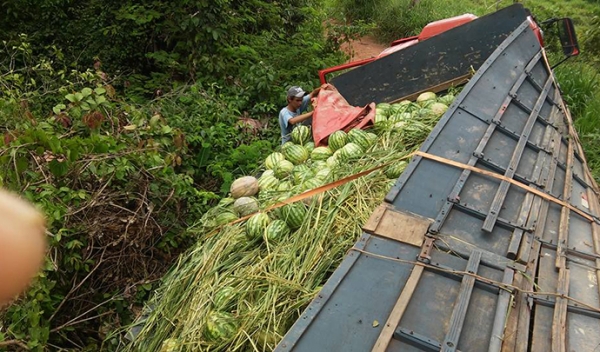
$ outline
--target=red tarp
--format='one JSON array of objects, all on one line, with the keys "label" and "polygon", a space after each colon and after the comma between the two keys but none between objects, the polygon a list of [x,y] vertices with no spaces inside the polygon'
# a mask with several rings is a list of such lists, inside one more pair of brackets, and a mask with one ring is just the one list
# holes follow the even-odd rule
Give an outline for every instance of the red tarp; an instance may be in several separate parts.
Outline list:
[{"label": "red tarp", "polygon": [[323,146],[327,144],[327,139],[330,134],[338,130],[343,130],[346,132],[353,128],[359,128],[363,129],[374,124],[375,110],[375,103],[371,103],[364,107],[359,107],[351,106],[341,95],[334,86],[326,83],[321,89],[316,99],[313,99],[314,110],[312,118],[312,132],[315,146]]}]

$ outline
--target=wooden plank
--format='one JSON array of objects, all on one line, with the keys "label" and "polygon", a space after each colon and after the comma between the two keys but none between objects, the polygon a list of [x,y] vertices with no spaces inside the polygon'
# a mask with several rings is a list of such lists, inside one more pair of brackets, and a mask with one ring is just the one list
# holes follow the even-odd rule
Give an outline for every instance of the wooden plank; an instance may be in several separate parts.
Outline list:
[{"label": "wooden plank", "polygon": [[[516,338],[514,352],[525,352],[529,351],[530,335],[530,324],[532,303],[531,298],[522,293],[517,293],[517,300],[518,304],[517,307],[518,315],[516,333]],[[534,287],[534,280],[537,270],[538,262],[540,253],[541,245],[540,241],[534,241],[532,252],[530,255],[530,260],[527,265],[526,276],[522,280],[521,290],[528,292],[533,291]]]},{"label": "wooden plank", "polygon": [[[500,352],[504,338],[504,332],[506,324],[509,306],[512,294],[506,290],[500,289],[499,296],[494,319],[494,324],[492,328],[492,335],[490,341],[488,352]],[[509,285],[513,283],[514,273],[512,269],[507,268],[504,272],[503,283]]]},{"label": "wooden plank", "polygon": [[[463,326],[475,282],[475,277],[471,275],[464,275],[462,281],[457,301],[456,301],[450,320],[450,326],[442,345],[441,351],[446,352],[456,352]],[[476,274],[478,269],[481,258],[481,252],[477,250],[472,252],[467,265],[467,272],[474,273]]]},{"label": "wooden plank", "polygon": [[416,215],[398,211],[386,205],[382,205],[376,209],[363,229],[367,233],[420,247],[432,221]]},{"label": "wooden plank", "polygon": [[[569,208],[562,206],[561,213],[560,225],[557,244],[557,249],[556,266],[558,269],[565,268],[566,262],[566,255],[565,250],[568,245],[568,236],[570,212]],[[574,145],[573,138],[569,138],[568,145],[566,169],[565,181],[563,189],[563,198],[565,202],[569,203],[571,198],[571,193],[573,177],[572,171],[574,154]]]},{"label": "wooden plank", "polygon": [[[552,352],[566,352],[566,335],[567,313],[567,309],[568,299],[561,297],[556,298],[552,327]],[[559,276],[557,293],[566,296],[569,294],[569,269],[562,268],[559,272]]]},{"label": "wooden plank", "polygon": [[407,307],[419,281],[423,272],[424,268],[422,265],[415,265],[405,285],[380,334],[371,352],[385,352],[398,325]]}]

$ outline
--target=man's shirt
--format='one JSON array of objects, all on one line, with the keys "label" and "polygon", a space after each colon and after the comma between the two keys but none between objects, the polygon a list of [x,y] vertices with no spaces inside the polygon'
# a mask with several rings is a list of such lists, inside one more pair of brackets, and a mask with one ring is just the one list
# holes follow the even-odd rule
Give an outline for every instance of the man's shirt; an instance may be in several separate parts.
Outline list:
[{"label": "man's shirt", "polygon": [[[291,139],[291,132],[295,125],[289,123],[289,120],[301,114],[307,110],[310,99],[310,95],[304,95],[302,103],[300,107],[296,112],[292,112],[288,110],[287,106],[282,109],[279,114],[279,123],[281,131],[281,135],[282,143],[283,144]],[[305,125],[310,125],[312,121],[312,117],[308,119],[301,123]]]}]

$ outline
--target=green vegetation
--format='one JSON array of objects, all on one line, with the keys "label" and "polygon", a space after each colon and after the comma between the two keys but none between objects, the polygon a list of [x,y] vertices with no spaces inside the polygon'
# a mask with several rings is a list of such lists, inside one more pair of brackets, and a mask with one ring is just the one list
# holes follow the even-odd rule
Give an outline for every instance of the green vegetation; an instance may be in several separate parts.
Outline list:
[{"label": "green vegetation", "polygon": [[[261,161],[279,144],[278,127],[274,117],[285,102],[285,88],[293,84],[309,90],[318,85],[317,71],[344,61],[339,45],[374,28],[375,34],[384,41],[415,34],[429,21],[467,12],[481,15],[510,4],[512,0],[497,1],[455,0],[451,6],[440,0],[409,1],[317,0],[261,0],[117,1],[113,0],[67,1],[5,0],[0,15],[0,186],[16,191],[40,206],[48,218],[49,253],[44,270],[29,291],[0,315],[0,349],[28,348],[35,351],[66,349],[95,351],[115,349],[120,341],[106,338],[131,323],[155,290],[161,278],[188,248],[197,248],[199,230],[193,225],[222,199],[235,177],[256,173]],[[600,179],[599,82],[600,19],[598,2],[582,0],[525,2],[539,18],[573,16],[584,54],[560,67],[557,72],[596,178]]]}]

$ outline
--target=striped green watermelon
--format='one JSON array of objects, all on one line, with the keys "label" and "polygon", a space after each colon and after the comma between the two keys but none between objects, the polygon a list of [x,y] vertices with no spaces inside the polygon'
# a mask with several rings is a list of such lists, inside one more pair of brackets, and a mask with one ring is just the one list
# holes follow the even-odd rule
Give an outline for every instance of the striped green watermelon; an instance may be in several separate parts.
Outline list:
[{"label": "striped green watermelon", "polygon": [[255,198],[249,197],[241,197],[236,200],[233,205],[233,209],[238,215],[242,217],[257,212],[259,208],[258,202]]},{"label": "striped green watermelon", "polygon": [[313,178],[308,179],[304,182],[303,182],[301,186],[301,190],[304,191],[310,190],[323,186],[324,182],[319,178],[315,177],[311,177]]},{"label": "striped green watermelon", "polygon": [[374,123],[377,125],[383,125],[387,123],[388,119],[388,112],[380,109],[377,109],[375,114]]},{"label": "striped green watermelon", "polygon": [[311,155],[311,159],[316,160],[325,160],[333,154],[332,150],[328,147],[317,147],[312,151]]},{"label": "striped green watermelon", "polygon": [[328,141],[328,145],[331,150],[334,151],[338,150],[344,146],[347,142],[347,135],[343,130],[339,130],[334,132],[329,136]]},{"label": "striped green watermelon", "polygon": [[261,238],[270,222],[269,216],[265,213],[259,212],[248,219],[246,223],[246,235],[249,240],[253,240],[259,238]]},{"label": "striped green watermelon", "polygon": [[218,226],[227,224],[234,221],[238,219],[237,215],[231,211],[225,210],[217,215],[215,218],[215,222]]},{"label": "striped green watermelon", "polygon": [[273,170],[275,175],[278,179],[282,179],[288,176],[292,171],[294,167],[293,163],[287,160],[281,160],[274,165]]},{"label": "striped green watermelon", "polygon": [[366,135],[368,140],[370,141],[371,145],[372,145],[376,144],[379,138],[375,133],[367,132],[367,134]]},{"label": "striped green watermelon", "polygon": [[357,158],[363,155],[364,152],[362,148],[358,145],[354,143],[351,142],[347,144],[340,150],[339,149],[342,160],[347,160]]},{"label": "striped green watermelon", "polygon": [[220,311],[212,311],[207,314],[205,318],[205,327],[204,336],[209,341],[216,341],[223,342],[231,340],[235,335],[239,328],[237,321],[233,315],[229,313]]},{"label": "striped green watermelon", "polygon": [[455,99],[455,97],[454,95],[449,93],[450,94],[447,94],[438,98],[438,102],[439,102],[446,105],[446,106],[450,106]]},{"label": "striped green watermelon", "polygon": [[285,159],[284,154],[277,152],[272,152],[265,160],[265,167],[268,169],[273,169],[274,165],[278,162]]},{"label": "striped green watermelon", "polygon": [[311,164],[311,168],[316,171],[317,171],[323,168],[327,167],[327,164],[325,160],[316,160],[318,161],[313,161]]},{"label": "striped green watermelon", "polygon": [[387,177],[391,179],[395,179],[399,177],[405,169],[408,164],[406,161],[400,161],[400,162],[392,164],[385,168],[384,172],[386,176]]},{"label": "striped green watermelon", "polygon": [[277,219],[271,222],[267,227],[264,235],[267,241],[276,243],[288,236],[291,232],[288,226],[285,221]]},{"label": "striped green watermelon", "polygon": [[326,167],[321,169],[316,173],[315,178],[319,179],[325,182],[329,180],[332,172],[330,168]]},{"label": "striped green watermelon", "polygon": [[293,184],[289,181],[283,181],[278,185],[277,190],[277,191],[281,192],[288,191],[292,188]]},{"label": "striped green watermelon", "polygon": [[227,207],[231,205],[235,202],[235,199],[231,197],[225,197],[227,198],[222,198],[219,202],[217,206],[220,207]]},{"label": "striped green watermelon", "polygon": [[282,217],[281,220],[285,221],[289,228],[293,230],[298,228],[301,226],[307,215],[307,211],[305,205],[301,203],[292,203],[294,204],[289,204],[281,208],[281,213]]},{"label": "striped green watermelon", "polygon": [[284,150],[291,146],[295,145],[296,144],[291,141],[288,141],[284,143],[281,147],[281,152],[283,153]]},{"label": "striped green watermelon", "polygon": [[219,311],[229,311],[235,308],[235,300],[237,291],[234,287],[230,286],[225,286],[217,291],[212,299],[215,309]]},{"label": "striped green watermelon", "polygon": [[311,138],[310,129],[310,128],[304,125],[298,125],[292,130],[291,137],[291,138],[294,143],[302,145],[309,142]]},{"label": "striped green watermelon", "polygon": [[389,114],[392,107],[392,105],[388,103],[380,103],[376,105],[376,114],[379,113],[383,116],[387,117]]},{"label": "striped green watermelon", "polygon": [[339,159],[339,158],[334,155],[332,155],[332,156],[328,158],[326,162],[328,167],[331,169],[337,168],[340,164],[341,163]]},{"label": "striped green watermelon", "polygon": [[296,169],[296,167],[292,173],[292,175],[294,184],[300,184],[306,180],[310,179],[310,178],[314,177],[314,173],[310,168],[306,167],[307,168],[300,168]]},{"label": "striped green watermelon", "polygon": [[353,129],[348,132],[348,141],[352,143],[356,144],[364,151],[368,150],[369,149],[371,145],[371,141],[367,135],[367,132],[364,131],[360,129]]},{"label": "striped green watermelon", "polygon": [[309,155],[308,151],[303,146],[299,145],[294,145],[287,148],[283,151],[286,158],[294,164],[296,165],[300,164],[304,162],[308,159]]},{"label": "striped green watermelon", "polygon": [[309,153],[313,151],[315,147],[315,146],[314,142],[310,141],[311,142],[306,143],[303,145],[307,150]]},{"label": "striped green watermelon", "polygon": [[279,180],[274,176],[262,176],[258,181],[258,185],[261,192],[271,190],[276,190],[278,186],[279,182]]}]

